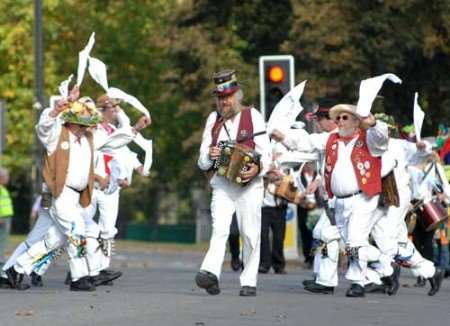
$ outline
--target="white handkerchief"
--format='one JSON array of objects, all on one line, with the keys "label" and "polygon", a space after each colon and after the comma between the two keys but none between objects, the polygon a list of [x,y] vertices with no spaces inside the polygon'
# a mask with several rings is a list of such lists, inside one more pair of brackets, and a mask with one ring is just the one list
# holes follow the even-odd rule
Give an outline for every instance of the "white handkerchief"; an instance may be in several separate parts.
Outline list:
[{"label": "white handkerchief", "polygon": [[107,70],[106,66],[103,62],[98,59],[91,57],[89,57],[89,65],[88,69],[91,76],[106,92],[108,91]]},{"label": "white handkerchief", "polygon": [[395,83],[402,83],[401,79],[397,76],[391,73],[387,73],[376,77],[371,78],[361,81],[359,91],[359,97],[357,105],[356,113],[362,117],[366,117],[370,114],[373,102],[381,88],[386,79],[388,79]]},{"label": "white handkerchief", "polygon": [[60,94],[63,98],[67,99],[69,95],[69,85],[73,77],[73,74],[71,74],[67,79],[60,83],[59,87],[58,88]]},{"label": "white handkerchief", "polygon": [[425,114],[422,110],[418,103],[418,94],[419,93],[415,92],[414,101],[414,109],[413,114],[414,124],[416,136],[417,141],[420,142],[421,140],[421,131],[424,119]]},{"label": "white handkerchief", "polygon": [[150,173],[150,169],[152,165],[152,140],[148,140],[143,137],[139,132],[135,137],[134,141],[137,145],[141,147],[145,152],[145,159],[143,168],[144,174],[147,177]]},{"label": "white handkerchief", "polygon": [[91,35],[87,44],[83,50],[79,52],[79,59],[77,73],[77,85],[80,86],[83,80],[84,75],[86,68],[88,59],[91,51],[95,43],[95,33],[94,31]]},{"label": "white handkerchief", "polygon": [[267,126],[267,131],[270,135],[275,128],[283,133],[286,133],[294,122],[299,113],[303,111],[303,108],[300,103],[300,99],[303,93],[306,82],[306,80],[296,86],[285,95],[276,105],[270,116]]},{"label": "white handkerchief", "polygon": [[108,89],[107,94],[109,97],[113,98],[120,99],[128,103],[145,115],[149,117],[150,116],[149,112],[137,98],[128,94],[117,88],[113,87],[112,87]]}]

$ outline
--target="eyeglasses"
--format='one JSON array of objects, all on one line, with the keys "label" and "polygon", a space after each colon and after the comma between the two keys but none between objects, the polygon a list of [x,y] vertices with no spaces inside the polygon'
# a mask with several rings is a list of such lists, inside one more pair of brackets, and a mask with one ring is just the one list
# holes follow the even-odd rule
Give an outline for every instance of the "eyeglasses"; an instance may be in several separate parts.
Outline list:
[{"label": "eyeglasses", "polygon": [[335,120],[336,121],[340,121],[341,119],[344,120],[344,121],[349,119],[349,116],[347,115],[340,115],[336,117]]}]

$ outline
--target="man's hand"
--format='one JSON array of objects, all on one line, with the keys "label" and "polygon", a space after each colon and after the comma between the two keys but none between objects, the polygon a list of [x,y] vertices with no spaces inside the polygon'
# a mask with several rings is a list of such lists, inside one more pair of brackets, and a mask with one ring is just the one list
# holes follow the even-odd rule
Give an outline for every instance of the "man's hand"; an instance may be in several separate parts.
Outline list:
[{"label": "man's hand", "polygon": [[311,194],[315,192],[319,186],[321,181],[320,179],[316,179],[313,181],[306,187],[305,192],[307,194]]},{"label": "man's hand", "polygon": [[285,135],[280,131],[276,129],[275,128],[272,132],[272,134],[270,135],[272,139],[273,139],[278,142],[283,142],[285,138]]},{"label": "man's hand", "polygon": [[101,190],[103,190],[107,188],[109,184],[110,180],[110,176],[108,175],[105,177],[103,177],[96,175],[95,178],[99,185]]},{"label": "man's hand", "polygon": [[152,122],[150,117],[143,115],[145,116],[140,117],[138,121],[133,128],[136,133],[150,125],[151,123]]},{"label": "man's hand", "polygon": [[79,99],[80,93],[79,86],[75,85],[71,90],[68,97],[68,101],[73,102]]},{"label": "man's hand", "polygon": [[215,146],[210,146],[209,149],[209,158],[214,161],[215,160],[219,158],[221,151],[221,149],[219,147]]},{"label": "man's hand", "polygon": [[118,185],[123,189],[127,188],[128,186],[129,188],[129,183],[127,179],[118,179]]},{"label": "man's hand", "polygon": [[145,176],[144,171],[144,167],[145,166],[141,165],[135,169],[138,174],[142,176]]},{"label": "man's hand", "polygon": [[422,151],[426,149],[426,143],[423,141],[418,141],[416,144],[417,149]]},{"label": "man's hand", "polygon": [[254,163],[249,163],[248,165],[247,163],[248,170],[244,172],[241,173],[242,181],[243,183],[247,183],[258,174],[259,170],[259,166]]},{"label": "man's hand", "polygon": [[364,118],[361,118],[360,122],[361,124],[361,128],[366,129],[371,128],[369,127],[374,127],[376,124],[376,119],[373,114],[368,114],[370,115]]},{"label": "man's hand", "polygon": [[276,169],[272,169],[268,171],[265,176],[268,181],[274,183],[278,182],[279,181],[283,178],[284,174],[280,170]]}]

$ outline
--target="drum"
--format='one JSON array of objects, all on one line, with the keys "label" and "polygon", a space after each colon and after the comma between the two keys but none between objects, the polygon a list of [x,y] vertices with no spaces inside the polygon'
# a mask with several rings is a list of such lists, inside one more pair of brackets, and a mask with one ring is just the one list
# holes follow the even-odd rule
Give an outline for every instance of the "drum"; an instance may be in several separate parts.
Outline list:
[{"label": "drum", "polygon": [[303,200],[304,196],[302,192],[294,185],[293,177],[290,175],[284,177],[280,182],[276,184],[272,183],[268,185],[267,189],[270,193],[274,195],[285,199],[290,202],[295,204],[299,204]]},{"label": "drum", "polygon": [[431,231],[437,228],[438,224],[444,221],[448,218],[448,210],[437,198],[433,198],[432,200],[423,204],[420,208],[421,213],[420,215],[420,219],[426,231]]},{"label": "drum", "polygon": [[260,155],[255,151],[245,145],[227,142],[219,142],[218,147],[222,149],[219,157],[216,161],[214,166],[217,170],[217,174],[224,177],[234,183],[243,186],[247,184],[242,181],[241,173],[248,170],[248,164],[253,163],[259,165]]}]

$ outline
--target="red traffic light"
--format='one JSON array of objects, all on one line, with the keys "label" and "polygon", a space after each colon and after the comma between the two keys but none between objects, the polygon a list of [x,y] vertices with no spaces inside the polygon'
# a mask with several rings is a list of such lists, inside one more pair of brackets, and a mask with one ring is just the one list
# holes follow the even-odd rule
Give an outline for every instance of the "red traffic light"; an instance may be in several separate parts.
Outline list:
[{"label": "red traffic light", "polygon": [[268,78],[271,82],[278,83],[282,82],[283,81],[285,77],[285,73],[283,68],[281,66],[277,65],[273,66],[270,66],[268,70]]}]

